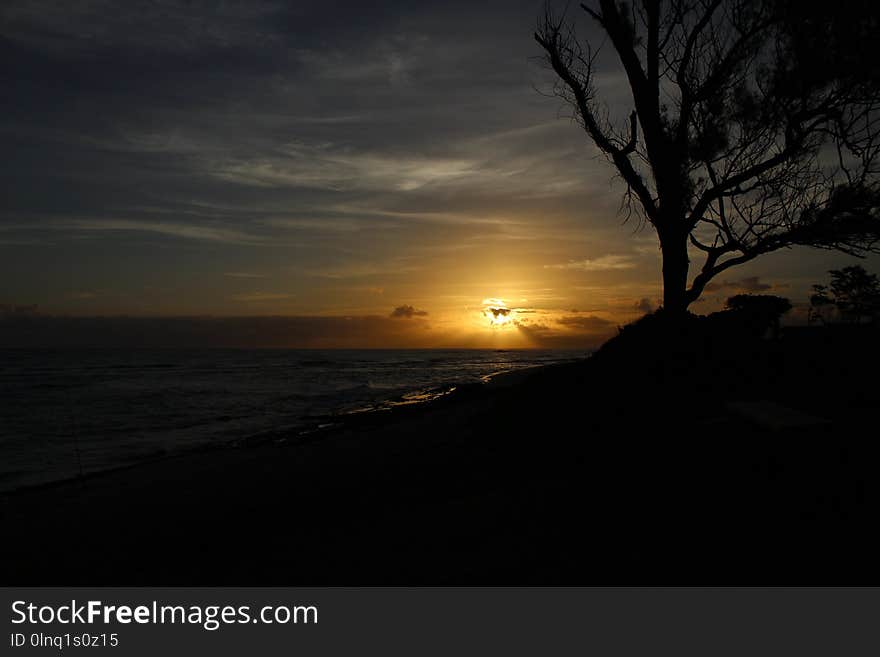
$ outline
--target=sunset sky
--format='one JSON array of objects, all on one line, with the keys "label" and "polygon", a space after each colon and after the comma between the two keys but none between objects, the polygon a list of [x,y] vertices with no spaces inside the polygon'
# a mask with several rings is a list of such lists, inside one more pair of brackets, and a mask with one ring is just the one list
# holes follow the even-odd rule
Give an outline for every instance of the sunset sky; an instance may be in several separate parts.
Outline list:
[{"label": "sunset sky", "polygon": [[[36,306],[41,315],[223,317],[284,316],[267,343],[292,346],[573,347],[591,346],[656,305],[662,290],[655,234],[618,214],[621,185],[558,100],[545,96],[552,82],[531,36],[542,2],[506,0],[502,2],[125,2],[90,0],[68,3],[5,1],[0,9],[2,184],[0,215],[0,306]],[[713,310],[729,295],[743,291],[779,294],[802,304],[811,285],[852,257],[794,249],[724,273],[693,310]],[[628,110],[625,83],[609,60],[599,83],[614,110]],[[259,347],[259,329],[246,340]]]}]

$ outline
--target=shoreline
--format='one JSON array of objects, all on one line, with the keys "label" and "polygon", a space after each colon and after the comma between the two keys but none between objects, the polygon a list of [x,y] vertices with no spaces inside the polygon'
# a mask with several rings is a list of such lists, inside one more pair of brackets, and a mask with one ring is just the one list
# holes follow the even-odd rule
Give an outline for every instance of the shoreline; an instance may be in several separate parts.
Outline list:
[{"label": "shoreline", "polygon": [[439,403],[452,403],[480,389],[491,390],[515,385],[540,369],[551,368],[588,359],[586,358],[558,363],[532,365],[512,370],[505,370],[482,376],[482,382],[451,384],[448,389],[431,398],[417,401],[397,403],[398,397],[378,402],[376,406],[362,410],[332,413],[325,416],[314,416],[303,422],[287,426],[283,429],[270,429],[220,443],[206,443],[178,449],[159,455],[90,471],[81,475],[25,484],[14,488],[0,490],[0,500],[30,491],[74,487],[104,476],[162,463],[172,459],[196,457],[219,452],[252,449],[262,446],[280,443],[293,446],[299,443],[331,437],[336,432],[354,429],[365,418],[373,419],[382,416],[390,418],[392,413],[409,412]]}]

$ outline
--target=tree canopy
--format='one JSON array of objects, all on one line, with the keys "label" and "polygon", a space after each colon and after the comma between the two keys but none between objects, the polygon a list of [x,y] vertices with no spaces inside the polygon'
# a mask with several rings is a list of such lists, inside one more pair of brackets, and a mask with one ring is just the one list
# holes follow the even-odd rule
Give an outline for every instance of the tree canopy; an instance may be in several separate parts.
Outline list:
[{"label": "tree canopy", "polygon": [[739,294],[728,298],[726,302],[726,307],[730,310],[744,312],[750,312],[759,313],[777,319],[787,312],[792,308],[790,301],[786,298],[774,295],[763,295]]},{"label": "tree canopy", "polygon": [[[601,32],[601,39],[580,40],[574,18],[548,6],[534,35],[555,75],[555,93],[573,108],[574,117],[626,184],[625,206],[655,228],[663,255],[664,309],[683,312],[716,274],[771,252],[797,245],[840,250],[857,256],[876,249],[880,235],[880,187],[877,180],[880,137],[880,23],[873,1],[843,0],[819,5],[791,0],[640,0],[632,3],[604,0],[580,7]],[[597,83],[597,62],[603,47],[612,49],[628,83],[630,106],[620,116],[601,98]],[[696,275],[690,278],[691,256],[702,259]]]},{"label": "tree canopy", "polygon": [[810,299],[811,305],[811,318],[824,319],[822,308],[832,306],[837,309],[840,317],[844,322],[859,324],[863,318],[874,320],[880,311],[880,282],[877,275],[868,273],[863,267],[856,265],[828,271],[831,277],[830,287],[818,284],[813,286],[813,294]]}]

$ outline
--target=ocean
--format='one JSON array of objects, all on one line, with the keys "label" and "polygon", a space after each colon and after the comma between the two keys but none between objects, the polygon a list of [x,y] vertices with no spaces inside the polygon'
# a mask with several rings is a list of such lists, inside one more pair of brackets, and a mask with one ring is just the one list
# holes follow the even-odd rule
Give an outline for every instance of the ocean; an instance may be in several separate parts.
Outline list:
[{"label": "ocean", "polygon": [[584,351],[482,350],[70,350],[0,350],[0,491],[74,477],[187,450],[226,446],[286,432],[289,436],[329,424],[340,414],[379,410],[400,404],[419,403],[447,393],[459,385],[484,381],[497,374],[534,366],[570,361],[588,355]]}]

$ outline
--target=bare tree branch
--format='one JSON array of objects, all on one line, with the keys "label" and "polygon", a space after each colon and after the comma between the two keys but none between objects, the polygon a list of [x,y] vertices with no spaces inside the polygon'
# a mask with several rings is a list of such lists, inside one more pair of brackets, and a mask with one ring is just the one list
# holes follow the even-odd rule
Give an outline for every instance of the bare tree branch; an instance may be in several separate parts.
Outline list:
[{"label": "bare tree branch", "polygon": [[[628,83],[634,106],[626,133],[597,101],[593,82],[596,65],[595,52],[577,40],[572,22],[554,18],[549,8],[535,36],[558,80],[557,94],[572,105],[587,134],[610,160],[627,186],[623,205],[631,213],[634,199],[657,232],[663,254],[664,306],[681,311],[698,298],[708,281],[720,272],[779,249],[802,245],[860,255],[877,249],[880,200],[880,63],[864,57],[859,44],[875,38],[880,21],[869,0],[847,0],[820,8],[793,0],[637,0],[630,3],[597,0],[596,6],[580,5],[612,44]],[[688,243],[707,257],[688,287]]]}]

